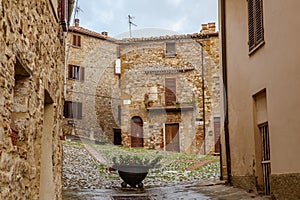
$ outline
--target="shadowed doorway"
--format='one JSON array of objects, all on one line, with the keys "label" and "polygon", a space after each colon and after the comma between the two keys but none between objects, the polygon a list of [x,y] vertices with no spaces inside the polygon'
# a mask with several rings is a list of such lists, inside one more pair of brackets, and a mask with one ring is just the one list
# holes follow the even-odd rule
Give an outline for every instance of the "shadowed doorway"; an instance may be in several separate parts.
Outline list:
[{"label": "shadowed doorway", "polygon": [[131,120],[131,147],[142,147],[144,146],[143,143],[144,142],[143,137],[143,122],[141,118],[139,117],[133,117]]}]

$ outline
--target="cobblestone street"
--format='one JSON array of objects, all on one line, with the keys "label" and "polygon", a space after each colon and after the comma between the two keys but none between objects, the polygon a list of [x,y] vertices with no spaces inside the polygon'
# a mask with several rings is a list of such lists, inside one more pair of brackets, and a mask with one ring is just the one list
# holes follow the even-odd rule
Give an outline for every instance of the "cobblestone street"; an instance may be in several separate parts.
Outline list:
[{"label": "cobblestone street", "polygon": [[146,186],[142,189],[134,188],[121,188],[120,184],[122,181],[116,172],[112,172],[101,173],[100,161],[104,162],[103,160],[99,160],[100,155],[98,151],[97,151],[89,145],[81,145],[78,143],[63,143],[64,154],[63,177],[63,199],[67,200],[86,199],[136,199],[208,199],[268,199],[265,197],[261,197],[251,193],[248,193],[243,190],[227,186],[225,186],[223,182],[217,180],[195,181],[186,182],[170,181],[167,183],[163,181],[152,183],[150,177],[147,183],[147,177],[144,182]]}]

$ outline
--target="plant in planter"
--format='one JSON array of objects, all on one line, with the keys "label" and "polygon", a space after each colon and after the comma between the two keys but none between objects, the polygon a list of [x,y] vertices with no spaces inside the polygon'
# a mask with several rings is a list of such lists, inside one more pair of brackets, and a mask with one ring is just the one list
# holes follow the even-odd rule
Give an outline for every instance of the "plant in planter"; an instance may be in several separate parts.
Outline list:
[{"label": "plant in planter", "polygon": [[146,102],[145,100],[145,105],[146,107],[150,107],[153,106],[154,102],[153,100],[147,100]]},{"label": "plant in planter", "polygon": [[163,156],[158,156],[156,155],[152,157],[145,157],[144,155],[132,154],[121,155],[123,154],[120,155],[112,159],[113,163],[112,168],[118,170],[118,172],[123,181],[121,185],[122,187],[126,187],[128,183],[131,187],[135,187],[137,186],[140,188],[144,187],[142,182],[147,175],[149,170],[160,166],[159,162],[161,161],[162,157]]}]

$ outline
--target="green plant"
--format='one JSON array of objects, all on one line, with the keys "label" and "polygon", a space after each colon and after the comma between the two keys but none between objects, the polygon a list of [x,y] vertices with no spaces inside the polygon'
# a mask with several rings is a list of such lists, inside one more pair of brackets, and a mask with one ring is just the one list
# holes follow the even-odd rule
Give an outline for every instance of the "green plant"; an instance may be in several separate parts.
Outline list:
[{"label": "green plant", "polygon": [[145,102],[145,106],[147,107],[151,107],[154,102],[153,100],[148,100],[146,101]]},{"label": "green plant", "polygon": [[113,166],[118,166],[127,165],[125,166],[136,165],[147,166],[150,168],[155,168],[160,167],[160,161],[161,161],[163,157],[160,155],[150,155],[146,156],[143,154],[132,154],[129,153],[125,154],[121,154],[112,158]]}]

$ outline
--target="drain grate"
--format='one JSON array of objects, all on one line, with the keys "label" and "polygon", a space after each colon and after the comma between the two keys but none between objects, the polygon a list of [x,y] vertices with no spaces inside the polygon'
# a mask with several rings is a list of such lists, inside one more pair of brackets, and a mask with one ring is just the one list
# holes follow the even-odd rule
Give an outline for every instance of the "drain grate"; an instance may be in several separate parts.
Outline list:
[{"label": "drain grate", "polygon": [[150,196],[146,195],[136,194],[123,194],[121,195],[115,195],[111,196],[112,198],[112,200],[153,200]]}]

